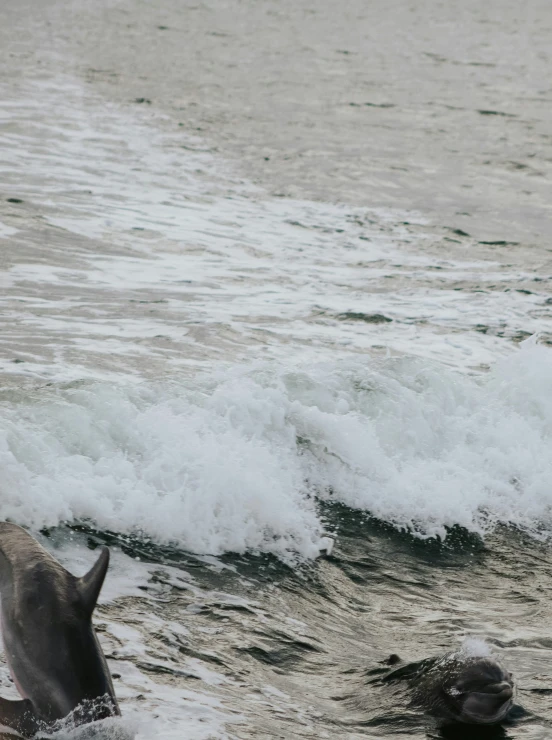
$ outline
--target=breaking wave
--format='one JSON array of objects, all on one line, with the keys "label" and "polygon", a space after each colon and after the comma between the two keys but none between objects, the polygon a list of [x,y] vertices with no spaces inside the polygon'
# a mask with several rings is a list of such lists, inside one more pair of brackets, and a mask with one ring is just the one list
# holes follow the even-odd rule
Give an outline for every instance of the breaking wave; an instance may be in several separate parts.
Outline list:
[{"label": "breaking wave", "polygon": [[289,371],[273,365],[239,367],[191,381],[135,385],[88,383],[43,387],[18,398],[5,392],[0,404],[0,516],[37,529],[66,522],[87,521],[102,529],[130,533],[197,553],[268,552],[284,559],[316,557],[325,529],[317,502],[332,500],[370,513],[374,517],[423,537],[444,537],[454,524],[483,535],[499,523],[516,526],[545,539],[552,533],[552,351],[528,342],[517,353],[497,364],[486,376],[470,377],[429,362],[410,358],[326,364]]}]

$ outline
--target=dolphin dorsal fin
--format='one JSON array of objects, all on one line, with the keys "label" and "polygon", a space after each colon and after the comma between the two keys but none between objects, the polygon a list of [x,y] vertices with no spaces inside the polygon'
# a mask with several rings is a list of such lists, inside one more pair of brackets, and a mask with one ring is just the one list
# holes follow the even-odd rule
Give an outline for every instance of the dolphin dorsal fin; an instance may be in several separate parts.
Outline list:
[{"label": "dolphin dorsal fin", "polygon": [[85,575],[78,579],[78,589],[84,606],[89,615],[93,612],[104,581],[109,563],[110,555],[109,547],[105,546],[101,550],[99,558],[92,567]]}]

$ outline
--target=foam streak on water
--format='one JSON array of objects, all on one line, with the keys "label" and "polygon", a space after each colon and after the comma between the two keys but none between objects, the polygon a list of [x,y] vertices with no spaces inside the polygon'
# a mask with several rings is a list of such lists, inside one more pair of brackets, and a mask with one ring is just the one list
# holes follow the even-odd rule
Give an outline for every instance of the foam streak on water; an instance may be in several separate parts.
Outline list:
[{"label": "foam streak on water", "polygon": [[158,115],[132,112],[98,100],[71,78],[29,83],[16,100],[6,100],[0,115],[1,172],[6,191],[24,202],[7,205],[0,230],[0,239],[10,245],[2,278],[1,306],[9,321],[1,338],[3,370],[54,379],[155,375],[214,361],[239,360],[260,354],[277,359],[388,351],[413,353],[465,367],[479,367],[511,349],[497,337],[516,337],[547,330],[550,316],[545,282],[532,271],[511,270],[487,258],[468,258],[447,246],[448,257],[435,250],[435,230],[417,215],[267,197],[262,191],[238,179],[196,139],[183,134]]}]

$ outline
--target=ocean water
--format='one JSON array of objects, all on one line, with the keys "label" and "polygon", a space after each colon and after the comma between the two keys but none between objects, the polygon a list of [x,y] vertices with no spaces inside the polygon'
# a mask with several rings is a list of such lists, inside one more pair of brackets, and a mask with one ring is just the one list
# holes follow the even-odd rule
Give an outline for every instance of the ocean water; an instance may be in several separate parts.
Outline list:
[{"label": "ocean water", "polygon": [[[272,160],[294,150],[275,119],[267,129],[258,78],[282,70],[273,111],[285,110],[283,90],[294,90],[276,46],[269,46],[247,88],[233,70],[259,53],[242,15],[249,10],[258,39],[270,39],[274,12],[291,39],[296,9],[262,4],[265,20],[249,4],[215,5],[106,3],[99,7],[47,0],[40,14],[34,3],[0,10],[6,55],[0,71],[0,517],[26,526],[75,574],[85,573],[99,544],[110,544],[113,558],[95,622],[114,678],[123,719],[75,729],[69,719],[55,738],[87,739],[466,737],[466,728],[444,728],[409,705],[405,692],[378,681],[392,652],[411,662],[461,649],[469,655],[496,654],[516,677],[516,711],[505,727],[469,731],[470,737],[542,739],[552,737],[552,627],[550,542],[552,538],[552,268],[546,236],[534,237],[545,217],[549,141],[538,136],[542,98],[532,106],[534,128],[496,131],[517,115],[490,107],[527,82],[527,70],[502,53],[503,34],[518,27],[513,6],[490,5],[488,24],[475,3],[461,23],[473,32],[467,65],[479,84],[481,126],[467,142],[478,207],[451,215],[452,169],[434,170],[425,198],[410,191],[420,174],[413,150],[404,155],[404,182],[393,206],[389,182],[361,180],[371,165],[362,161],[343,175],[348,149],[331,135],[341,114],[318,105],[342,73],[342,58],[358,54],[354,12],[336,18],[335,45],[351,42],[331,64],[314,41],[328,31],[334,5],[301,10],[306,46],[296,43],[296,70],[306,49],[320,62],[310,98],[294,100],[297,116],[309,102],[333,145],[303,166],[289,162],[298,179],[295,191]],[[381,125],[381,142],[401,148],[414,101],[398,70],[421,41],[407,32],[431,18],[423,44],[442,42],[444,7],[427,2],[412,11],[399,2],[395,28],[401,41],[389,47],[387,17],[373,74],[387,75],[389,84],[379,89],[376,115],[392,116],[396,99],[411,107]],[[175,81],[179,58],[168,40],[164,57],[154,34],[180,29],[183,35],[206,33],[193,49],[225,91],[208,90],[214,100],[236,90],[236,108],[192,110],[183,98],[191,82]],[[517,212],[511,204],[524,167],[505,170],[503,156],[485,148],[501,134],[509,146],[534,147],[533,163],[540,173],[525,184]],[[418,71],[424,94],[465,93],[456,69],[424,52],[428,67]],[[526,57],[538,66],[546,57],[546,7],[533,2],[525,30],[545,56]],[[454,107],[442,116],[458,143],[467,132]],[[429,149],[437,131],[424,127],[422,112],[410,131]],[[5,662],[0,665],[1,694],[16,698]],[[429,187],[443,191],[443,221]],[[139,38],[151,67],[142,76]],[[486,43],[496,46],[494,59],[478,56]],[[206,71],[197,73],[197,98],[203,95]],[[139,84],[160,98],[135,96]],[[377,125],[365,145],[377,148]],[[245,145],[234,131],[249,126]],[[497,63],[498,79],[484,78]],[[300,124],[288,123],[300,142]]]}]

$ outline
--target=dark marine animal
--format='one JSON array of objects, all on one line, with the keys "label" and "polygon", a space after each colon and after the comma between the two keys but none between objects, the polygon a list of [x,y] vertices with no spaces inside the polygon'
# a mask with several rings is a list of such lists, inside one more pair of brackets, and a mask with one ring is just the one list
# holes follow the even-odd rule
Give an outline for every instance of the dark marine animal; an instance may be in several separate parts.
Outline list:
[{"label": "dark marine animal", "polygon": [[6,658],[15,684],[23,699],[15,702],[0,697],[0,724],[13,729],[28,737],[40,730],[55,727],[56,723],[71,714],[74,721],[79,724],[120,714],[109,670],[92,624],[91,618],[108,568],[109,552],[107,547],[102,548],[98,559],[89,572],[80,578],[72,575],[41,546],[29,533],[15,524],[0,521],[0,583],[2,630]]},{"label": "dark marine animal", "polygon": [[[506,718],[513,706],[514,686],[512,675],[491,655],[481,656],[467,655],[459,651],[396,668],[382,679],[387,682],[406,680],[412,692],[412,705],[421,707],[430,714],[449,722],[490,725],[499,723]],[[394,664],[399,660],[397,656],[393,656],[389,663]]]}]

